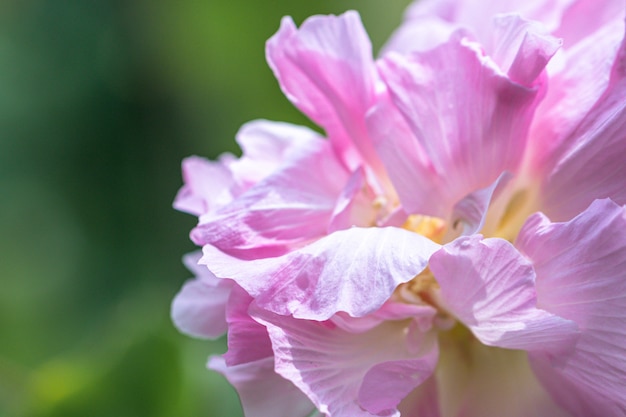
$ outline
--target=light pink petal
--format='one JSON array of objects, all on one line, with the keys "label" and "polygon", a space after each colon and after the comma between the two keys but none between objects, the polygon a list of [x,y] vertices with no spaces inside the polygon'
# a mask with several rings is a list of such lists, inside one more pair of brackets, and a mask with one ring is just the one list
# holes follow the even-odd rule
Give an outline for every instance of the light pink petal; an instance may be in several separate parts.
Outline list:
[{"label": "light pink petal", "polygon": [[410,304],[389,300],[380,309],[373,313],[363,317],[352,317],[345,313],[339,312],[330,318],[333,324],[344,330],[355,333],[361,333],[372,329],[387,320],[401,320],[410,318],[414,320],[420,331],[425,332],[429,331],[433,326],[433,322],[437,313],[435,309],[428,305],[422,305]]},{"label": "light pink petal", "polygon": [[563,13],[574,0],[530,0],[522,2],[515,0],[420,0],[414,2],[407,10],[404,22],[401,29],[407,26],[419,26],[426,20],[439,19],[452,27],[459,28],[465,28],[471,31],[482,43],[486,44],[493,34],[491,25],[495,16],[499,14],[510,13],[515,13],[525,19],[540,21],[551,31],[559,27]]},{"label": "light pink petal", "polygon": [[341,194],[334,209],[328,230],[329,233],[355,226],[365,227],[374,225],[376,221],[376,211],[373,202],[374,198],[373,193],[367,185],[365,171],[362,167],[353,172]]},{"label": "light pink petal", "polygon": [[624,35],[624,23],[622,17],[617,18],[574,46],[563,50],[560,57],[550,64],[550,87],[545,98],[539,106],[531,130],[531,142],[532,148],[531,157],[532,169],[539,174],[545,174],[553,168],[567,148],[576,145],[575,138],[569,138],[572,132],[603,94],[609,85],[611,70]]},{"label": "light pink petal", "polygon": [[339,16],[315,16],[307,19],[298,30],[290,17],[284,18],[278,33],[267,42],[267,59],[285,94],[300,110],[325,129],[338,155],[351,168],[355,168],[363,159],[376,171],[381,171],[381,166],[367,135],[364,120],[367,111],[374,101],[377,78],[369,39],[356,12],[351,11]]},{"label": "light pink petal", "polygon": [[470,193],[489,186],[505,171],[516,173],[525,149],[528,126],[533,114],[537,91],[512,82],[491,59],[485,56],[477,44],[456,38],[432,50],[405,56],[390,54],[379,61],[379,69],[391,93],[391,102],[381,100],[368,117],[368,125],[377,150],[386,167],[406,211],[444,218],[448,218],[453,206]]},{"label": "light pink petal", "polygon": [[303,149],[308,152],[311,143],[321,139],[320,135],[308,128],[291,124],[264,120],[256,120],[243,125],[237,134],[237,141],[243,152],[242,158],[231,163],[230,167],[238,183],[244,190],[270,175],[288,161],[299,157]]},{"label": "light pink petal", "polygon": [[462,235],[470,235],[476,233],[481,230],[484,226],[488,209],[491,202],[501,191],[511,179],[512,175],[507,172],[503,172],[493,184],[483,189],[474,192],[470,194],[457,203],[453,208],[452,217],[452,222],[455,228],[462,229]]},{"label": "light pink petal", "polygon": [[436,342],[430,333],[424,334],[406,320],[386,322],[365,333],[353,334],[327,323],[301,320],[260,311],[256,317],[267,326],[275,353],[276,371],[299,387],[321,411],[329,416],[341,416],[362,417],[374,415],[389,416],[400,416],[395,407],[409,392],[432,374],[437,360]]},{"label": "light pink petal", "polygon": [[184,159],[182,166],[184,185],[179,191],[173,204],[175,209],[195,215],[199,216],[214,210],[229,203],[233,198],[231,188],[234,183],[234,178],[228,166],[231,156],[225,155],[220,161],[212,162],[200,157],[194,156]]},{"label": "light pink petal", "polygon": [[[623,44],[611,71],[609,81],[604,92],[581,119],[571,118],[572,114],[567,112],[564,117],[552,117],[551,123],[567,122],[568,130],[557,136],[547,138],[557,141],[556,149],[543,161],[553,167],[546,175],[541,192],[544,212],[554,220],[568,220],[582,211],[596,198],[610,198],[620,204],[626,203],[626,189],[624,180],[626,173],[626,99],[626,46]],[[593,83],[594,90],[590,91],[586,88],[581,93],[582,106],[587,106],[597,95],[597,88],[604,84],[600,78]],[[563,97],[565,110],[575,103],[570,100],[578,99],[578,91],[575,96]],[[597,65],[602,76],[602,67],[608,61],[600,61]],[[538,134],[551,132],[538,129]],[[602,44],[593,47],[602,48]],[[585,62],[591,62],[586,56]],[[572,89],[569,94],[575,94]],[[591,97],[584,94],[591,93]]]},{"label": "light pink petal", "polygon": [[326,234],[338,198],[348,178],[348,174],[335,158],[328,141],[317,139],[298,149],[298,155],[284,164],[281,169],[254,186],[230,204],[209,216],[202,217],[198,226],[193,230],[191,235],[194,242],[199,245],[211,244],[228,253],[245,258],[267,256],[273,256],[284,253],[290,248]]},{"label": "light pink petal", "polygon": [[593,416],[626,415],[626,392],[624,385],[626,374],[626,236],[626,209],[608,200],[597,200],[583,213],[566,223],[552,223],[543,215],[537,214],[530,218],[521,230],[516,244],[532,262],[537,274],[537,286],[538,302],[542,308],[576,322],[581,329],[581,336],[574,352],[560,368],[544,367],[545,360],[539,353],[532,356],[541,379],[559,402],[577,416]]},{"label": "light pink petal", "polygon": [[422,236],[402,229],[390,228],[353,228],[333,233],[309,245],[279,257],[246,261],[232,257],[209,245],[205,246],[203,260],[218,277],[231,277],[252,296],[260,307],[279,314],[315,320],[326,320],[341,310],[352,316],[363,316],[379,309],[399,284],[409,281],[426,267],[430,255],[439,248],[437,244]]},{"label": "light pink petal", "polygon": [[205,266],[198,266],[197,263],[200,258],[200,253],[196,252],[185,256],[185,262],[189,268],[196,275],[195,279],[187,281],[174,299],[171,308],[171,314],[173,322],[180,331],[194,337],[215,339],[223,335],[228,330],[225,315],[226,305],[234,283],[230,280],[217,279]]},{"label": "light pink petal", "polygon": [[553,353],[569,352],[578,337],[576,324],[536,307],[537,299],[535,289],[535,274],[531,264],[508,242],[502,239],[483,239],[479,234],[473,236],[460,238],[445,246],[433,255],[430,262],[430,268],[441,288],[441,297],[444,307],[464,323],[481,342],[487,345],[512,349],[535,350],[544,350]]},{"label": "light pink petal", "polygon": [[290,382],[274,372],[274,358],[268,358],[253,362],[235,366],[227,366],[224,360],[219,357],[212,357],[207,367],[223,374],[238,392],[243,408],[246,417],[311,417],[316,408],[301,391]]},{"label": "light pink petal", "polygon": [[234,286],[229,299],[226,311],[226,320],[228,324],[228,351],[223,356],[228,366],[231,366],[256,361],[273,355],[269,338],[266,328],[251,318],[248,311],[253,299],[240,286]]},{"label": "light pink petal", "polygon": [[563,41],[550,35],[545,27],[537,22],[523,19],[517,15],[508,14],[494,17],[492,24],[493,28],[489,42],[490,46],[488,50],[489,55],[508,76],[513,81],[526,86],[531,86],[540,82],[540,75],[552,57],[561,46]]}]

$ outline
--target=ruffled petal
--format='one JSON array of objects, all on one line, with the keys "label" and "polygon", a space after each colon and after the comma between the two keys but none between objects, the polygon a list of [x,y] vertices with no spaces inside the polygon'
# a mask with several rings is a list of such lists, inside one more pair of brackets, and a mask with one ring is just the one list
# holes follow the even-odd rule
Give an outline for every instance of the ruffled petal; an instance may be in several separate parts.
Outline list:
[{"label": "ruffled petal", "polygon": [[493,184],[483,189],[474,192],[470,194],[457,203],[453,208],[452,217],[452,223],[455,228],[461,229],[460,224],[462,224],[462,235],[470,235],[479,232],[484,226],[488,209],[491,202],[501,191],[511,179],[512,175],[507,172],[503,172]]},{"label": "ruffled petal", "polygon": [[368,117],[368,126],[378,152],[386,167],[406,212],[448,218],[453,206],[470,193],[489,186],[505,171],[516,173],[525,149],[527,132],[534,109],[537,90],[512,82],[492,60],[484,55],[478,45],[463,39],[455,38],[435,49],[406,56],[389,54],[379,61],[379,69],[390,91],[390,101],[381,99]]},{"label": "ruffled petal", "polygon": [[244,124],[237,133],[236,139],[242,150],[243,156],[229,165],[238,184],[243,191],[270,175],[283,164],[302,155],[302,149],[309,150],[307,145],[321,139],[318,133],[306,127],[286,123],[263,120],[256,120]]},{"label": "ruffled petal", "polygon": [[227,324],[225,316],[226,306],[234,283],[230,280],[225,280],[215,277],[206,267],[197,265],[201,253],[197,252],[185,256],[184,261],[190,270],[196,275],[195,279],[187,281],[174,299],[171,308],[171,316],[174,323],[180,331],[194,337],[215,339],[223,335],[227,330]]},{"label": "ruffled petal", "polygon": [[253,300],[240,286],[235,285],[230,295],[226,311],[226,320],[228,324],[228,351],[222,356],[228,366],[238,365],[244,363],[253,362],[273,355],[269,338],[266,328],[254,320],[250,316],[248,312],[250,306]]},{"label": "ruffled petal", "polygon": [[332,416],[364,417],[373,415],[390,416],[399,416],[396,408],[401,399],[432,374],[437,360],[436,340],[433,333],[423,333],[410,321],[388,321],[367,332],[356,334],[344,331],[328,322],[305,321],[260,311],[252,314],[267,326],[275,354],[276,372],[290,380],[306,394],[322,413]]},{"label": "ruffled petal", "polygon": [[227,164],[235,157],[228,155],[223,155],[220,161],[213,162],[201,157],[193,156],[185,159],[182,164],[184,185],[177,194],[173,206],[177,210],[198,216],[208,213],[231,202],[234,198],[231,189],[235,183],[234,177]]},{"label": "ruffled petal", "polygon": [[[542,153],[538,151],[541,163],[550,169],[545,175],[541,189],[542,209],[551,219],[558,221],[569,220],[582,211],[595,199],[608,197],[620,204],[626,203],[626,188],[623,183],[626,173],[626,101],[626,43],[622,44],[616,58],[612,61],[613,51],[610,40],[615,41],[615,31],[606,40],[598,44],[587,44],[588,48],[606,49],[600,55],[604,58],[596,62],[585,55],[584,62],[597,67],[578,81],[574,77],[583,71],[570,71],[564,75],[576,86],[582,86],[581,90],[567,86],[561,100],[557,101],[563,111],[561,115],[549,115],[543,126],[546,130],[536,127],[535,134],[545,134],[548,148]],[[613,62],[609,80],[601,78],[609,75],[604,70],[609,62]],[[623,37],[623,23],[616,25],[622,28],[619,36]],[[575,108],[580,100],[580,109]],[[583,84],[590,79],[590,84]]]},{"label": "ruffled petal", "polygon": [[365,114],[374,102],[377,79],[370,40],[357,13],[351,11],[339,16],[315,16],[307,19],[298,30],[290,17],[283,18],[279,31],[268,41],[266,50],[268,62],[286,95],[298,108],[315,122],[324,128],[337,154],[350,169],[354,169],[364,161],[381,177],[384,171],[367,134],[365,126]]},{"label": "ruffled petal", "polygon": [[[508,13],[515,13],[525,19],[534,20],[543,23],[550,32],[559,28],[562,17],[570,4],[577,0],[558,0],[554,1],[532,0],[521,2],[517,0],[420,0],[414,2],[407,10],[403,24],[397,32],[408,31],[412,28],[417,31],[420,26],[427,25],[436,19],[440,22],[439,26],[443,31],[447,24],[449,33],[459,28],[464,28],[470,31],[484,44],[488,44],[493,32],[492,21],[496,15]],[[396,44],[406,49],[411,50],[408,37],[399,38],[406,41],[400,44],[394,35],[392,45],[397,48]]]},{"label": "ruffled petal", "polygon": [[251,295],[259,306],[279,314],[315,320],[326,320],[341,310],[352,316],[363,316],[379,309],[399,284],[409,281],[426,267],[430,255],[440,247],[423,236],[400,229],[390,228],[353,228],[333,233],[309,245],[279,257],[246,261],[232,257],[209,245],[205,246],[202,260],[217,276],[232,278]]},{"label": "ruffled petal", "polygon": [[223,251],[244,258],[274,256],[284,253],[290,248],[322,236],[326,234],[338,198],[349,175],[336,159],[327,140],[315,139],[300,146],[294,155],[269,177],[255,185],[230,204],[210,215],[201,218],[200,223],[191,233],[192,240],[199,245],[211,244]]},{"label": "ruffled petal", "polygon": [[479,234],[467,237],[460,238],[445,246],[433,255],[430,261],[430,268],[440,286],[440,294],[443,306],[463,322],[481,342],[487,345],[512,349],[535,350],[547,350],[553,354],[562,353],[570,351],[578,336],[577,327],[575,323],[538,308],[535,287],[535,274],[531,264],[508,242],[502,239],[483,239]]},{"label": "ruffled petal", "polygon": [[209,362],[208,367],[224,375],[237,391],[246,417],[321,417],[321,414],[314,414],[315,407],[302,392],[289,381],[274,372],[274,358],[268,358],[253,362],[235,366],[227,366],[223,358],[219,357],[212,357]]},{"label": "ruffled petal", "polygon": [[490,46],[488,50],[490,56],[507,75],[512,81],[528,86],[534,85],[541,81],[540,76],[553,56],[562,45],[562,40],[551,36],[545,27],[537,22],[524,19],[517,15],[507,14],[494,17],[492,25],[493,29],[489,41]]},{"label": "ruffled petal", "polygon": [[626,415],[626,391],[624,387],[626,376],[626,236],[626,209],[607,199],[596,201],[583,213],[566,223],[553,223],[540,213],[530,218],[521,231],[516,244],[532,262],[537,274],[538,305],[547,310],[577,323],[581,330],[581,336],[574,352],[560,367],[545,366],[545,356],[538,352],[531,356],[539,376],[549,390],[561,404],[577,416],[591,416]]},{"label": "ruffled petal", "polygon": [[374,225],[376,222],[376,211],[373,203],[374,197],[372,192],[367,185],[365,170],[360,167],[352,173],[338,200],[331,218],[328,230],[329,233],[355,226],[365,227]]}]

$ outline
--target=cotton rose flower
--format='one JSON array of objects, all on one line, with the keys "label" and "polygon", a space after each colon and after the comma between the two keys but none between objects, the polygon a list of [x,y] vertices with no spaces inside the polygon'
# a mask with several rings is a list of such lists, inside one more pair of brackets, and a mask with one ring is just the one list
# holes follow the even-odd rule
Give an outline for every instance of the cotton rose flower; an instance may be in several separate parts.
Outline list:
[{"label": "cotton rose flower", "polygon": [[194,156],[183,162],[184,183],[174,207],[199,217],[190,237],[203,251],[185,258],[197,278],[187,282],[172,304],[172,318],[180,330],[193,336],[213,338],[228,333],[228,353],[210,358],[209,367],[224,374],[239,392],[246,417],[364,416],[492,417],[626,416],[626,68],[623,1],[534,1],[422,0],[411,5],[403,22],[376,60],[357,12],[309,18],[298,29],[290,18],[284,18],[278,31],[267,43],[267,59],[284,93],[296,107],[325,130],[326,138],[304,127],[260,120],[245,125],[236,137],[244,153],[240,159],[226,154],[214,163]]}]

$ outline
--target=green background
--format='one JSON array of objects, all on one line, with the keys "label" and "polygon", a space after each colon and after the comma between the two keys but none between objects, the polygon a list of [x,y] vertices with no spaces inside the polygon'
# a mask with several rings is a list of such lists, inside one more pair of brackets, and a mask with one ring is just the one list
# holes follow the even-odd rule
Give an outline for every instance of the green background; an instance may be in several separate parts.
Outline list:
[{"label": "green background", "polygon": [[282,15],[292,15],[299,25],[308,15],[358,9],[377,50],[399,22],[408,0],[243,1],[139,0],[135,1],[59,0],[1,0],[0,13],[0,416],[84,417],[241,416],[237,395],[220,375],[205,370],[207,356],[225,351],[225,341],[198,341],[178,333],[169,320],[170,301],[190,274],[181,266],[181,256],[195,248],[187,236],[196,219],[171,209],[172,200],[181,184],[180,163],[185,156],[196,154],[213,158],[223,151],[238,153],[233,137],[241,124],[256,117],[309,124],[282,95],[264,59],[264,42],[277,30]]}]

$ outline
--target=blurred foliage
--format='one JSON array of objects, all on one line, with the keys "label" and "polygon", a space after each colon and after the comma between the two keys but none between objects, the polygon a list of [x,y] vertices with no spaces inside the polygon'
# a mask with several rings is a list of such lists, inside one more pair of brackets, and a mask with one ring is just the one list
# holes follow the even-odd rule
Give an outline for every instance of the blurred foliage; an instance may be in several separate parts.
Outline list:
[{"label": "blurred foliage", "polygon": [[399,22],[407,1],[390,2],[357,0],[292,1],[144,0],[129,1],[3,0],[0,4],[0,304],[0,417],[197,416],[241,416],[237,396],[221,376],[204,370],[207,356],[225,351],[225,341],[195,341],[176,332],[169,320],[169,305],[174,294],[189,275],[180,262],[181,255],[194,249],[186,236],[195,223],[194,217],[175,212],[170,205],[180,184],[180,161],[191,153],[214,157],[224,151],[238,152],[233,139],[238,126],[251,119],[264,118],[309,124],[282,95],[264,59],[264,43],[278,28],[282,15],[292,15],[298,24],[311,14],[339,13],[357,7],[377,49]]}]

